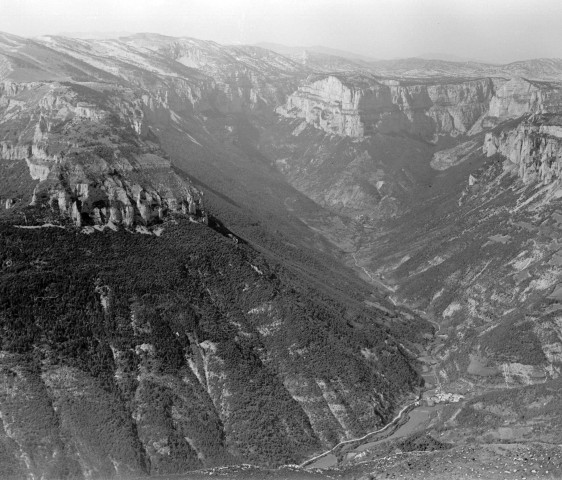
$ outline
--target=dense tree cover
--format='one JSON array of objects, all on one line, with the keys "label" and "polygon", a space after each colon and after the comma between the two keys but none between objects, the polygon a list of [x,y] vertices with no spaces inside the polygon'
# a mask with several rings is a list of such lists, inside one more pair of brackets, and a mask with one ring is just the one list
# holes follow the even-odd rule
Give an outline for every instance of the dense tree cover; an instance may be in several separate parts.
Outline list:
[{"label": "dense tree cover", "polygon": [[542,349],[540,341],[533,330],[533,323],[530,321],[510,321],[499,325],[485,334],[481,340],[481,344],[487,354],[499,361],[506,362],[516,362],[529,365],[537,365],[545,363],[547,359]]},{"label": "dense tree cover", "polygon": [[[154,453],[151,459],[153,472],[170,472],[198,466],[197,456],[185,439],[196,435],[198,449],[207,444],[209,452],[223,447],[223,459],[208,460],[214,462],[226,461],[228,451],[240,458],[254,462],[290,463],[320,448],[319,441],[299,403],[294,400],[283,384],[294,374],[352,388],[357,399],[374,398],[374,410],[368,418],[358,405],[347,405],[363,423],[354,427],[359,431],[390,417],[401,396],[422,385],[411,360],[394,337],[393,323],[401,333],[409,322],[366,310],[353,312],[353,323],[347,320],[350,308],[316,289],[290,271],[268,260],[246,245],[201,224],[181,219],[167,223],[162,237],[107,231],[85,235],[76,230],[55,228],[21,229],[6,224],[0,226],[0,338],[2,350],[21,354],[36,366],[42,363],[71,365],[92,376],[110,394],[122,399],[124,409],[140,402],[151,407],[143,412],[144,431],[139,425],[139,438],[147,444],[151,431],[167,431],[166,461]],[[199,374],[207,368],[214,371],[203,380],[195,377],[192,364],[199,365]],[[138,372],[149,372],[140,391],[137,377]],[[428,326],[413,323],[407,328],[421,331]],[[361,353],[365,348],[375,353],[370,360]],[[175,386],[179,377],[184,379],[181,387]]]},{"label": "dense tree cover", "polygon": [[474,429],[474,433],[484,434],[484,440],[495,442],[499,441],[496,435],[485,435],[493,432],[497,427],[514,427],[514,438],[503,441],[519,441],[521,433],[517,433],[517,427],[524,426],[531,426],[531,431],[523,434],[527,442],[537,438],[555,444],[562,442],[562,410],[559,400],[559,394],[562,383],[560,379],[556,379],[537,384],[507,389],[500,389],[483,394],[468,401],[456,417],[456,421],[464,428]]},{"label": "dense tree cover", "polygon": [[456,420],[461,426],[487,430],[500,426],[503,422],[502,418],[498,415],[489,411],[475,408],[473,403],[466,404],[458,415],[457,414]]},{"label": "dense tree cover", "polygon": [[444,450],[452,448],[452,444],[445,443],[435,439],[423,430],[422,432],[418,432],[407,437],[398,443],[398,447],[404,452],[421,451],[427,451]]},{"label": "dense tree cover", "polygon": [[561,378],[542,383],[504,390],[492,391],[468,401],[465,408],[472,408],[476,406],[483,412],[493,411],[500,414],[505,419],[522,421],[537,418],[550,422],[553,427],[562,423],[562,405],[557,401],[562,383]]}]

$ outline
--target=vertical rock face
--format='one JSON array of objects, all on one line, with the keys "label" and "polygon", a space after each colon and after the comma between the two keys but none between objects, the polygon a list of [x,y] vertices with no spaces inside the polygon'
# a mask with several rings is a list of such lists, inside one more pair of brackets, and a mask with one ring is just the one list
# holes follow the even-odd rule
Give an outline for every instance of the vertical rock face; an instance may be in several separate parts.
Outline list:
[{"label": "vertical rock face", "polygon": [[300,118],[332,134],[360,138],[377,132],[414,134],[430,139],[435,135],[448,134],[453,136],[476,133],[503,120],[520,116],[526,113],[558,111],[560,107],[559,89],[549,84],[518,79],[505,80],[488,78],[432,84],[430,80],[417,84],[395,81],[381,80],[369,75],[332,74],[318,77],[312,77],[289,97],[285,105],[276,110],[283,116]]},{"label": "vertical rock face", "polygon": [[491,79],[482,79],[453,84],[433,85],[427,87],[428,95],[432,104],[427,113],[435,122],[434,128],[436,133],[454,134],[466,134],[475,124],[478,119],[486,113],[491,98],[493,98],[495,88],[494,83]]},{"label": "vertical rock face", "polygon": [[[28,168],[30,180],[36,182],[32,198],[26,201],[38,207],[48,207],[51,211],[71,219],[77,226],[112,224],[130,227],[138,223],[146,225],[161,221],[167,214],[176,212],[193,215],[202,210],[201,196],[193,186],[172,171],[171,164],[156,144],[145,139],[149,132],[145,119],[145,110],[150,115],[171,114],[162,105],[162,100],[148,95],[138,98],[133,92],[120,89],[112,91],[103,86],[77,87],[40,83],[17,86],[12,83],[3,88],[4,93],[0,107],[0,162],[25,162]],[[24,126],[14,138],[10,126],[17,122]],[[14,204],[11,197],[2,199],[8,209]],[[27,95],[24,102],[21,95]]]},{"label": "vertical rock face", "polygon": [[526,121],[519,124],[515,129],[505,130],[500,133],[486,133],[483,149],[485,154],[489,157],[497,153],[505,157],[508,162],[505,167],[514,171],[526,183],[559,184],[562,170],[562,119],[557,115],[532,116]]},{"label": "vertical rock face", "polygon": [[540,108],[541,100],[540,89],[530,83],[520,79],[513,79],[501,84],[497,85],[496,93],[489,106],[489,115],[494,117],[519,116],[530,112],[534,112]]},{"label": "vertical rock face", "polygon": [[277,108],[277,112],[283,115],[300,118],[330,133],[354,137],[362,137],[368,127],[365,121],[365,115],[369,113],[372,118],[397,109],[392,103],[390,90],[369,77],[356,76],[348,78],[342,76],[330,75],[325,77],[310,81],[289,97],[285,106]]},{"label": "vertical rock face", "polygon": [[521,78],[513,78],[509,80],[494,79],[494,85],[495,91],[490,103],[487,115],[498,119],[515,118],[531,113],[558,113],[561,111],[562,99],[562,93],[558,84],[553,84],[546,82],[531,81]]}]

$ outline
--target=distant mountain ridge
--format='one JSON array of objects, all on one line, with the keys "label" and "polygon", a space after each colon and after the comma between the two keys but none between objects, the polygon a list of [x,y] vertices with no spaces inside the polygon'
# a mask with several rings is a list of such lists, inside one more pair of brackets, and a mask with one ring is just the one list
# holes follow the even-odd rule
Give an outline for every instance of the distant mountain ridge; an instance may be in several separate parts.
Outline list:
[{"label": "distant mountain ridge", "polygon": [[414,77],[465,76],[475,77],[492,76],[519,76],[532,79],[542,79],[557,80],[562,79],[562,59],[552,58],[542,58],[518,61],[502,64],[485,62],[474,59],[468,59],[446,54],[425,54],[406,58],[384,59],[375,59],[368,56],[322,46],[300,47],[287,46],[273,43],[262,42],[257,45],[286,56],[310,68],[326,71],[346,71],[351,70],[368,71],[376,75]]},{"label": "distant mountain ridge", "polygon": [[353,60],[358,60],[368,62],[376,61],[376,59],[372,57],[348,51],[322,46],[312,46],[308,47],[300,46],[289,46],[267,42],[261,42],[255,45],[277,52],[284,55],[295,56],[303,55],[306,52],[328,55],[332,56],[336,56]]},{"label": "distant mountain ridge", "polygon": [[[295,63],[313,71],[367,71],[376,75],[412,77],[466,76],[474,77],[493,76],[519,76],[531,79],[558,80],[562,78],[562,59],[550,58],[542,58],[518,61],[505,64],[493,64],[469,60],[428,58],[429,54],[417,57],[382,60],[351,52],[321,46],[303,47],[293,47],[272,43],[263,42],[256,45],[259,49],[270,51],[287,58]],[[122,42],[137,43],[144,37],[150,42],[164,42],[173,43],[173,39],[178,41],[189,42],[193,45],[207,46],[216,45],[215,51],[251,51],[252,47],[241,45],[224,46],[212,41],[206,41],[184,37],[171,37],[159,34],[146,33],[121,36],[119,31],[108,35],[99,34],[90,41],[108,45],[113,41],[115,45]],[[71,38],[62,36],[46,36],[35,38],[24,38],[9,34],[0,34],[1,37],[11,45],[9,52],[14,52],[15,45],[27,44],[27,48],[44,48],[55,38]],[[88,35],[73,34],[76,41],[87,41]],[[2,76],[2,63],[0,59],[0,79]]]}]

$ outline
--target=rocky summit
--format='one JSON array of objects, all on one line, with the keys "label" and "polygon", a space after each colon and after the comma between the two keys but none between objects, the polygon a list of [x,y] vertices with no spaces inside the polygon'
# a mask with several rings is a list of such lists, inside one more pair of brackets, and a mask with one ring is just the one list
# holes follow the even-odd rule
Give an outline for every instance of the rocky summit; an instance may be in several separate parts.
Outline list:
[{"label": "rocky summit", "polygon": [[562,410],[559,395],[562,367],[562,68],[560,60],[543,59],[500,65],[409,59],[383,61],[341,55],[346,52],[221,45],[211,41],[144,33],[104,40],[49,36],[28,39],[0,33],[0,479],[77,479],[200,478],[218,474],[227,478],[486,478],[561,477]]}]

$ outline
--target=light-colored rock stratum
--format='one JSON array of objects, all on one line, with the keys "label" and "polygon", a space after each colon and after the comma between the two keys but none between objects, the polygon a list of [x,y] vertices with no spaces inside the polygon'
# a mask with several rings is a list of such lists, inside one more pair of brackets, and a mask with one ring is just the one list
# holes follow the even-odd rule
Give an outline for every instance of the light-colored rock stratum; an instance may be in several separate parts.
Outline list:
[{"label": "light-colored rock stratum", "polygon": [[[9,208],[30,203],[37,206],[44,206],[54,213],[71,218],[78,227],[84,224],[104,225],[108,223],[130,227],[136,224],[148,225],[161,220],[170,213],[177,212],[195,215],[202,210],[201,195],[189,182],[181,178],[172,170],[170,161],[155,143],[147,139],[150,134],[144,116],[158,109],[159,100],[147,95],[139,98],[126,89],[108,89],[104,85],[93,84],[80,88],[54,83],[17,84],[5,82],[0,92],[0,161],[5,167],[25,165],[29,173],[28,184],[34,185],[31,199],[22,193],[15,198],[8,196],[2,199]],[[79,101],[85,96],[92,97],[90,102]],[[23,128],[14,130],[11,126],[21,124]]]},{"label": "light-colored rock stratum", "polygon": [[365,74],[329,74],[312,77],[287,99],[286,104],[278,108],[277,112],[285,117],[301,118],[331,134],[360,138],[377,133],[404,133],[435,140],[437,135],[472,135],[507,120],[529,113],[556,112],[560,110],[560,91],[558,86],[550,83],[533,82],[523,79],[485,78],[479,79],[443,81],[405,81],[381,79]]}]

